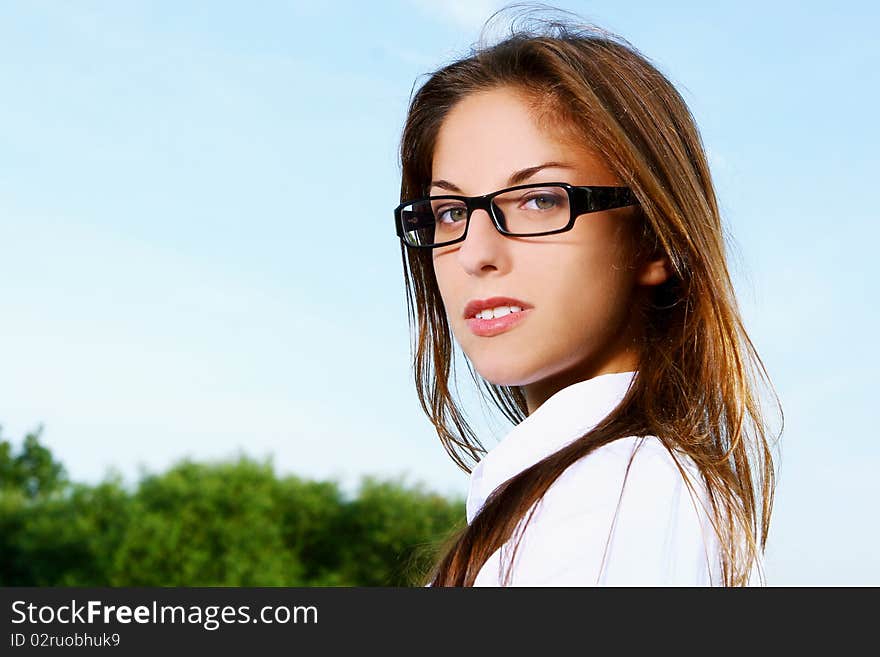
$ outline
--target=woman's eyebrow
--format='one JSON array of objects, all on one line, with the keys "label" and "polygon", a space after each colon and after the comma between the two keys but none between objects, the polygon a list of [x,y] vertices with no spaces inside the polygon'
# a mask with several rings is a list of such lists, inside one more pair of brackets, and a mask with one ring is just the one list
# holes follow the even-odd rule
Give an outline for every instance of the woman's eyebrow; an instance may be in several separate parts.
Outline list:
[{"label": "woman's eyebrow", "polygon": [[[576,168],[572,165],[560,162],[548,162],[543,164],[522,169],[513,173],[509,178],[507,182],[507,186],[513,186],[521,183],[528,179],[541,170],[547,168],[562,168],[571,169]],[[462,190],[453,183],[441,179],[432,181],[430,187],[437,187],[458,193],[463,194]]]}]

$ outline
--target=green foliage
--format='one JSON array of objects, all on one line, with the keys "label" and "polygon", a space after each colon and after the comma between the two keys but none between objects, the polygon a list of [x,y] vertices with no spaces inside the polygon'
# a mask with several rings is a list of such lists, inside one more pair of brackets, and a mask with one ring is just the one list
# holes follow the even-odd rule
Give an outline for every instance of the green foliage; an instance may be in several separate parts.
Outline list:
[{"label": "green foliage", "polygon": [[357,499],[346,507],[343,525],[349,532],[343,547],[345,557],[343,561],[346,579],[371,586],[398,586],[415,585],[430,565],[431,548],[444,538],[463,514],[462,510],[438,495],[424,490],[419,486],[409,490],[400,481],[384,482],[368,476],[362,482]]},{"label": "green foliage", "polygon": [[198,463],[184,459],[162,474],[143,475],[133,491],[127,490],[118,476],[112,476],[93,486],[69,482],[62,466],[39,441],[42,428],[27,435],[16,455],[10,442],[0,438],[0,586],[418,586],[434,559],[438,543],[463,521],[464,500],[450,500],[417,486],[408,487],[402,482],[364,478],[355,499],[346,499],[336,481],[312,481],[293,476],[277,477],[270,462],[260,463],[241,455],[236,462]]},{"label": "green foliage", "polygon": [[[54,460],[48,449],[39,444],[39,439],[43,429],[41,424],[35,431],[26,435],[20,453],[16,456],[12,455],[11,444],[0,437],[0,492],[12,490],[21,492],[29,499],[45,496],[62,489],[67,485],[67,477],[62,465]],[[0,433],[2,433],[2,425],[0,425]]]},{"label": "green foliage", "polygon": [[172,581],[187,586],[283,586],[287,582],[300,581],[302,568],[296,553],[285,547],[278,498],[278,483],[270,467],[242,458],[238,462],[207,465],[184,461],[161,476],[150,476],[142,480],[132,502],[133,523],[123,538],[111,572],[111,585],[163,586]]}]

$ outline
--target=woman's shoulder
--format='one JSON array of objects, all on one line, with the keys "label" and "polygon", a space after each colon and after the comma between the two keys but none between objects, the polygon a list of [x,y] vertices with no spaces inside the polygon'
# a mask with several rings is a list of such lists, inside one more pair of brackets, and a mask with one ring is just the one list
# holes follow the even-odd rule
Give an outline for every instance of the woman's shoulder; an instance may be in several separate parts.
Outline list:
[{"label": "woman's shoulder", "polygon": [[[695,466],[686,457],[672,454],[658,437],[651,436],[621,438],[594,450],[571,465],[550,485],[525,529],[526,538],[518,579],[519,583],[670,583],[703,584],[713,579],[710,555],[713,549],[709,527],[699,509],[703,506],[691,493],[686,478],[692,480],[694,491],[701,492]],[[679,469],[677,461],[681,463],[685,474]]]},{"label": "woman's shoulder", "polygon": [[641,500],[655,506],[659,498],[677,495],[681,487],[689,482],[693,487],[700,487],[700,478],[696,466],[688,456],[676,453],[675,457],[657,436],[647,435],[620,438],[598,448],[576,461],[563,472],[547,491],[550,500],[556,502],[570,498],[575,504],[586,499],[617,505],[625,483],[629,502],[637,502]]},{"label": "woman's shoulder", "polygon": [[695,463],[686,455],[677,452],[673,455],[657,436],[632,436],[618,439],[599,448],[570,465],[548,489],[540,503],[539,525],[552,526],[579,524],[597,524],[604,527],[612,526],[621,534],[633,533],[633,543],[652,537],[656,542],[682,541],[711,546],[712,539],[710,506],[706,487]]}]

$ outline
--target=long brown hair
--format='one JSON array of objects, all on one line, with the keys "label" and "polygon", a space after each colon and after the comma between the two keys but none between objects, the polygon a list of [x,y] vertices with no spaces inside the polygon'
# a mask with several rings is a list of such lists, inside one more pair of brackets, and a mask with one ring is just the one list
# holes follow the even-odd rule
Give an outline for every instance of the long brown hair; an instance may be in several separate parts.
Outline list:
[{"label": "long brown hair", "polygon": [[[481,45],[487,28],[508,6],[491,16],[471,54],[436,70],[412,97],[401,140],[401,200],[427,196],[431,176],[433,152],[438,130],[449,110],[468,94],[502,86],[521,91],[541,125],[556,126],[564,136],[590,145],[640,200],[640,228],[635,236],[641,255],[666,255],[673,273],[665,283],[653,287],[648,301],[639,310],[644,326],[637,377],[621,403],[592,431],[497,487],[473,521],[446,537],[433,570],[420,582],[443,586],[470,586],[490,555],[509,540],[528,512],[566,468],[595,449],[622,437],[656,435],[671,453],[689,456],[699,469],[712,507],[712,521],[720,544],[723,585],[744,585],[761,561],[769,529],[775,485],[774,462],[756,386],[756,373],[772,388],[763,364],[744,327],[726,262],[724,232],[702,140],[686,103],[670,81],[649,60],[623,38],[583,21],[530,19],[494,45]],[[447,453],[468,474],[485,450],[453,397],[450,375],[454,375],[454,344],[434,274],[430,250],[410,249],[401,243],[415,379],[421,405],[433,424]],[[479,376],[467,362],[474,383],[509,421],[517,424],[528,415],[525,397],[517,386],[497,386]]]}]

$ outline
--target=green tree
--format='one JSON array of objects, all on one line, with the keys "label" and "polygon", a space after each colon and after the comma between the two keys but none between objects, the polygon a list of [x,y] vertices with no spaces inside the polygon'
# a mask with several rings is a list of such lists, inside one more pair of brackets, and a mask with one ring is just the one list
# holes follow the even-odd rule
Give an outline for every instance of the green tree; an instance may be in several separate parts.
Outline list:
[{"label": "green tree", "polygon": [[303,567],[297,556],[285,548],[279,507],[276,503],[278,483],[270,464],[263,464],[241,457],[236,463],[201,464],[185,460],[165,473],[144,478],[134,496],[131,520],[113,564],[111,578],[111,585],[156,586],[286,586],[301,579]]},{"label": "green tree", "polygon": [[260,463],[241,455],[237,461],[201,464],[186,459],[163,473],[143,475],[131,491],[116,473],[95,486],[69,482],[63,467],[40,442],[42,427],[26,436],[17,453],[9,441],[0,440],[0,586],[417,586],[435,557],[438,544],[464,520],[464,500],[450,500],[424,489],[421,485],[406,487],[401,480],[381,481],[373,477],[364,478],[354,499],[346,499],[336,481],[311,481],[295,476],[277,477],[270,461]]},{"label": "green tree", "polygon": [[277,491],[277,501],[280,511],[281,529],[286,549],[297,556],[303,567],[301,578],[295,585],[302,586],[333,586],[350,584],[341,573],[342,551],[340,547],[340,539],[344,534],[343,524],[347,517],[345,511],[347,503],[337,481],[308,481],[295,476],[287,476],[280,481]]},{"label": "green tree", "polygon": [[426,489],[420,484],[410,487],[405,486],[402,478],[383,482],[372,476],[363,477],[356,499],[346,507],[344,534],[342,571],[346,580],[361,586],[410,586],[418,584],[435,555],[435,549],[449,534],[451,529],[459,527],[464,514],[464,501],[447,499]]},{"label": "green tree", "polygon": [[[61,463],[55,461],[50,451],[39,442],[44,426],[40,424],[36,430],[27,434],[19,454],[13,455],[11,443],[0,436],[0,492],[20,491],[27,498],[32,499],[63,491],[68,483],[66,472]],[[0,434],[2,434],[2,425],[0,425]]]}]

